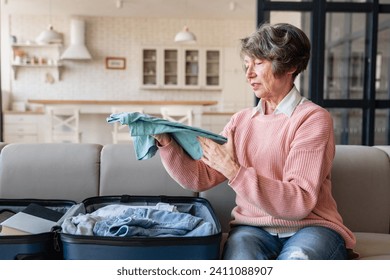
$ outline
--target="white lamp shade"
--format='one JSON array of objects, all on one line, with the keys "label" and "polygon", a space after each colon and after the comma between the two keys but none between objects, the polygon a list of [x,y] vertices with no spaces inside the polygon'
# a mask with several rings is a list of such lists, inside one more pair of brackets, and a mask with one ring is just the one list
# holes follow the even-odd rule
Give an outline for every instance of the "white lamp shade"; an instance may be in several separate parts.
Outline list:
[{"label": "white lamp shade", "polygon": [[182,43],[195,43],[196,41],[196,36],[191,32],[189,30],[187,26],[185,26],[182,31],[178,32],[175,37],[174,40],[175,42]]},{"label": "white lamp shade", "polygon": [[53,27],[54,26],[49,25],[48,29],[42,31],[36,39],[36,42],[39,44],[62,43],[62,35],[54,30]]}]

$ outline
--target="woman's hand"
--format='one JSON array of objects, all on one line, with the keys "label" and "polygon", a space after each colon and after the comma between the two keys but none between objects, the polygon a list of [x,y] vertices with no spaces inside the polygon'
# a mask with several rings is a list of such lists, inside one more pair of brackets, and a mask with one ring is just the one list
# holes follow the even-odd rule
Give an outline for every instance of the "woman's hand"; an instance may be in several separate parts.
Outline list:
[{"label": "woman's hand", "polygon": [[230,132],[228,136],[228,141],[223,146],[207,138],[199,137],[199,141],[200,141],[203,152],[203,156],[201,160],[207,165],[221,173],[229,180],[233,179],[236,175],[240,167],[237,161],[235,156],[235,152],[233,132]]},{"label": "woman's hand", "polygon": [[166,133],[161,134],[153,135],[152,135],[156,140],[159,144],[160,146],[164,146],[170,143],[171,139],[170,135]]}]

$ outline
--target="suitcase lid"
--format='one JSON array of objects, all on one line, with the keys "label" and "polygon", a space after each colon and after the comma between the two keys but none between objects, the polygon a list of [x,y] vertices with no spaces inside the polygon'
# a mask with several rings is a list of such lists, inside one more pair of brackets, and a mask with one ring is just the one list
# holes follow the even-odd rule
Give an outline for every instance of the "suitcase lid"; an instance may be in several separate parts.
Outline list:
[{"label": "suitcase lid", "polygon": [[[75,201],[67,200],[45,199],[27,199],[0,199],[0,223],[4,220],[11,215],[21,211],[25,209],[29,205],[33,203],[58,211],[65,214],[72,206],[77,203]],[[19,242],[24,243],[27,237],[29,242],[34,242],[41,238],[46,239],[48,234],[53,234],[51,233],[57,229],[54,227],[51,232],[46,232],[37,234],[19,235],[2,235],[0,239],[0,243],[5,242],[10,242],[11,238],[15,242]]]},{"label": "suitcase lid", "polygon": [[65,213],[70,207],[76,204],[76,202],[74,201],[69,200],[51,199],[32,199],[26,198],[24,199],[0,199],[0,211],[4,211],[8,210],[13,212],[17,212],[21,211],[29,205],[29,204],[34,203],[53,209],[60,211]]}]

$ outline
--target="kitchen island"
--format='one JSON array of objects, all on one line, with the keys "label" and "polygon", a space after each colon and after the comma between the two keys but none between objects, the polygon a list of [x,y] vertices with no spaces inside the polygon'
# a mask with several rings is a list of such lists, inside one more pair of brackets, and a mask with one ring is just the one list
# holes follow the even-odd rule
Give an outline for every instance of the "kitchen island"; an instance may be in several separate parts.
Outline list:
[{"label": "kitchen island", "polygon": [[[69,100],[29,99],[27,104],[34,105],[42,105],[45,113],[49,107],[70,106],[78,108],[80,113],[80,129],[82,133],[82,142],[89,143],[99,143],[106,144],[112,141],[111,131],[112,129],[111,124],[106,123],[106,118],[110,115],[114,107],[126,107],[130,112],[132,108],[142,108],[144,112],[151,115],[160,116],[160,108],[163,106],[187,106],[193,110],[193,126],[202,127],[202,117],[204,106],[210,106],[217,105],[218,101],[212,101],[208,100],[204,101],[182,100],[160,100],[162,101],[150,100]],[[40,124],[46,127],[47,119],[45,117],[46,120]],[[43,137],[47,140],[47,135]]]},{"label": "kitchen island", "polygon": [[49,100],[29,99],[28,104],[40,104],[46,106],[63,106],[67,105],[79,108],[81,114],[105,114],[109,115],[112,111],[112,108],[118,106],[131,108],[132,107],[137,108],[142,107],[145,113],[153,115],[159,115],[161,106],[187,106],[193,110],[194,114],[194,126],[201,127],[201,120],[204,106],[212,106],[217,104],[217,101],[207,101],[163,100],[158,101],[156,100],[84,100]]}]

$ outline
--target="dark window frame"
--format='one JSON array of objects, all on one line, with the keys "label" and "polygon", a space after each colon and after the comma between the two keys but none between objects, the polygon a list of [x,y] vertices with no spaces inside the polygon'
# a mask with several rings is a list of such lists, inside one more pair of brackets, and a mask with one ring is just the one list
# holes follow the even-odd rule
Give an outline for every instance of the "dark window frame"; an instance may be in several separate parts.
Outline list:
[{"label": "dark window frame", "polygon": [[[370,146],[374,145],[375,127],[375,113],[376,109],[390,109],[390,99],[380,100],[375,99],[376,90],[375,86],[376,80],[376,65],[378,26],[379,14],[390,13],[390,5],[386,4],[379,4],[379,0],[368,0],[364,3],[344,2],[329,2],[325,0],[294,2],[285,1],[281,2],[274,2],[270,0],[257,0],[257,12],[256,27],[262,23],[270,21],[270,12],[275,11],[288,11],[307,12],[311,13],[311,24],[310,37],[312,45],[312,55],[308,71],[309,83],[309,91],[308,95],[311,100],[321,106],[328,109],[335,108],[345,109],[348,108],[362,109],[362,135],[361,144]],[[325,44],[326,26],[326,13],[330,12],[335,13],[366,13],[365,45],[365,49],[363,91],[363,99],[324,99]],[[388,128],[387,140],[387,144],[390,144],[390,133]],[[386,123],[389,127],[390,120],[390,116]],[[390,97],[390,86],[388,96]],[[259,102],[256,98],[255,103]]]}]

